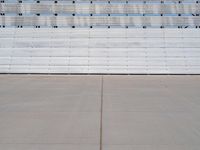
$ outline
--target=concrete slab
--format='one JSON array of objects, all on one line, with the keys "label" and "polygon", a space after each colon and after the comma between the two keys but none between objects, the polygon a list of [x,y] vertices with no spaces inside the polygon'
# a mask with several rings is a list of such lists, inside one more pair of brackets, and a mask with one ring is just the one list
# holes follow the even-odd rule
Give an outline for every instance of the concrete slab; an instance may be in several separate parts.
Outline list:
[{"label": "concrete slab", "polygon": [[65,143],[61,144],[54,144],[50,143],[52,144],[1,144],[0,143],[1,149],[6,150],[95,150],[99,149],[99,145],[85,144],[63,144]]},{"label": "concrete slab", "polygon": [[91,150],[172,150],[199,150],[200,144],[200,91],[200,76],[103,76],[103,83],[102,76],[65,76],[37,75],[0,75],[0,149],[7,150]]},{"label": "concrete slab", "polygon": [[120,111],[124,112],[128,111],[151,111],[156,112],[169,111],[169,112],[173,111],[177,112],[178,111],[199,111],[200,101],[196,100],[199,99],[200,80],[200,76],[115,76],[111,77],[107,76],[104,79],[104,111]]},{"label": "concrete slab", "polygon": [[24,75],[20,76],[0,76],[0,93],[1,97],[0,104],[0,111],[54,111],[52,112],[59,111],[100,111],[100,94],[101,86],[100,77],[91,76],[86,77],[74,76],[75,77],[69,76],[65,76],[67,77],[61,76],[58,77],[54,76],[29,76]]},{"label": "concrete slab", "polygon": [[[151,146],[166,145],[170,145],[169,149],[173,145],[198,145],[200,141],[199,130],[199,115],[190,113],[178,113],[170,112],[166,113],[148,112],[108,112],[104,114],[103,135],[103,143],[106,145],[144,145],[142,146],[149,145],[149,149]],[[189,117],[193,114],[192,118]]]},{"label": "concrete slab", "polygon": [[104,79],[103,112],[103,149],[106,150],[156,150],[184,150],[188,149],[197,150],[200,146],[200,117],[199,108],[200,104],[199,101],[200,94],[199,90],[200,84],[200,76],[105,76]]},{"label": "concrete slab", "polygon": [[0,96],[1,94],[0,103],[0,149],[9,150],[17,149],[22,150],[24,149],[29,150],[35,149],[42,150],[52,149],[65,150],[81,150],[79,149],[95,150],[99,149],[100,133],[100,125],[101,87],[100,77],[96,76],[89,76],[85,77],[77,76],[43,76],[15,75],[7,76],[0,76]]},{"label": "concrete slab", "polygon": [[1,136],[0,143],[8,143],[12,142],[17,143],[50,143],[52,142],[57,143],[82,144],[87,144],[89,143],[94,144],[98,144],[99,140],[99,136],[98,132],[99,126],[99,113],[95,112],[30,112],[25,112],[27,113],[21,112],[7,112],[3,113],[0,113],[0,119]]}]

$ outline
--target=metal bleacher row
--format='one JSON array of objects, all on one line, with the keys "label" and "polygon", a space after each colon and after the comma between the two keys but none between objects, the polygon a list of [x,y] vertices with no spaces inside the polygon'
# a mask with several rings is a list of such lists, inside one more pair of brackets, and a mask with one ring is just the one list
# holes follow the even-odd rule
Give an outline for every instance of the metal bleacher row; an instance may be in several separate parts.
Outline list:
[{"label": "metal bleacher row", "polygon": [[165,28],[169,27],[176,28],[199,28],[200,24],[200,5],[199,1],[187,0],[167,0],[163,1],[155,0],[150,0],[142,1],[132,0],[128,1],[124,0],[96,0],[92,1],[80,0],[75,1],[57,0],[53,1],[45,0],[21,0],[17,1],[5,0],[1,0],[0,5],[0,26],[3,27],[45,27],[90,27],[127,27],[141,27],[145,28],[152,27]]},{"label": "metal bleacher row", "polygon": [[193,0],[132,0],[58,0],[51,1],[49,0],[0,0],[0,73],[43,73],[96,74],[200,74],[200,13],[200,2]]}]

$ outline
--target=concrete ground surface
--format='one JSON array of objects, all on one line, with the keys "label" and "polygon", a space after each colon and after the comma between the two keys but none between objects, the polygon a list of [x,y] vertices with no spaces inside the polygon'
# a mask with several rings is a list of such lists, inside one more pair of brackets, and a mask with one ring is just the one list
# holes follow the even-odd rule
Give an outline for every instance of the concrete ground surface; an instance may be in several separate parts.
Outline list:
[{"label": "concrete ground surface", "polygon": [[200,150],[200,76],[191,76],[187,75],[177,76],[174,75],[170,76],[165,75],[161,76],[156,75],[126,76],[118,76],[76,75],[72,76],[66,75],[0,75],[0,150]]}]

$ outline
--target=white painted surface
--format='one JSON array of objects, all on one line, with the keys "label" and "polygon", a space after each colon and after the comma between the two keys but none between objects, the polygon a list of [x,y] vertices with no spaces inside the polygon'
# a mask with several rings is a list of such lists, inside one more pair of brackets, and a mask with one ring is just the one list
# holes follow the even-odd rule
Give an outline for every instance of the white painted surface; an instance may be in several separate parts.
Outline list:
[{"label": "white painted surface", "polygon": [[0,30],[0,72],[3,73],[112,73],[135,74],[146,74],[150,73],[157,74],[196,74],[200,73],[200,30],[196,29],[114,29],[61,29],[49,29],[51,28],[39,29],[28,28],[18,29],[4,28]]}]

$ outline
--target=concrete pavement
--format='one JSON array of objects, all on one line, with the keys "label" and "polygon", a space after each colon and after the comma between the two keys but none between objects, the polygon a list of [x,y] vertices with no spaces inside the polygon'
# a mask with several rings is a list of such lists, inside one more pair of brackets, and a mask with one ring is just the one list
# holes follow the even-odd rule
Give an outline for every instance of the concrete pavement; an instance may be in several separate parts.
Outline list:
[{"label": "concrete pavement", "polygon": [[0,75],[0,150],[99,150],[189,150],[199,150],[200,144],[200,76],[101,76],[67,76],[60,75],[56,76],[52,75]]}]

